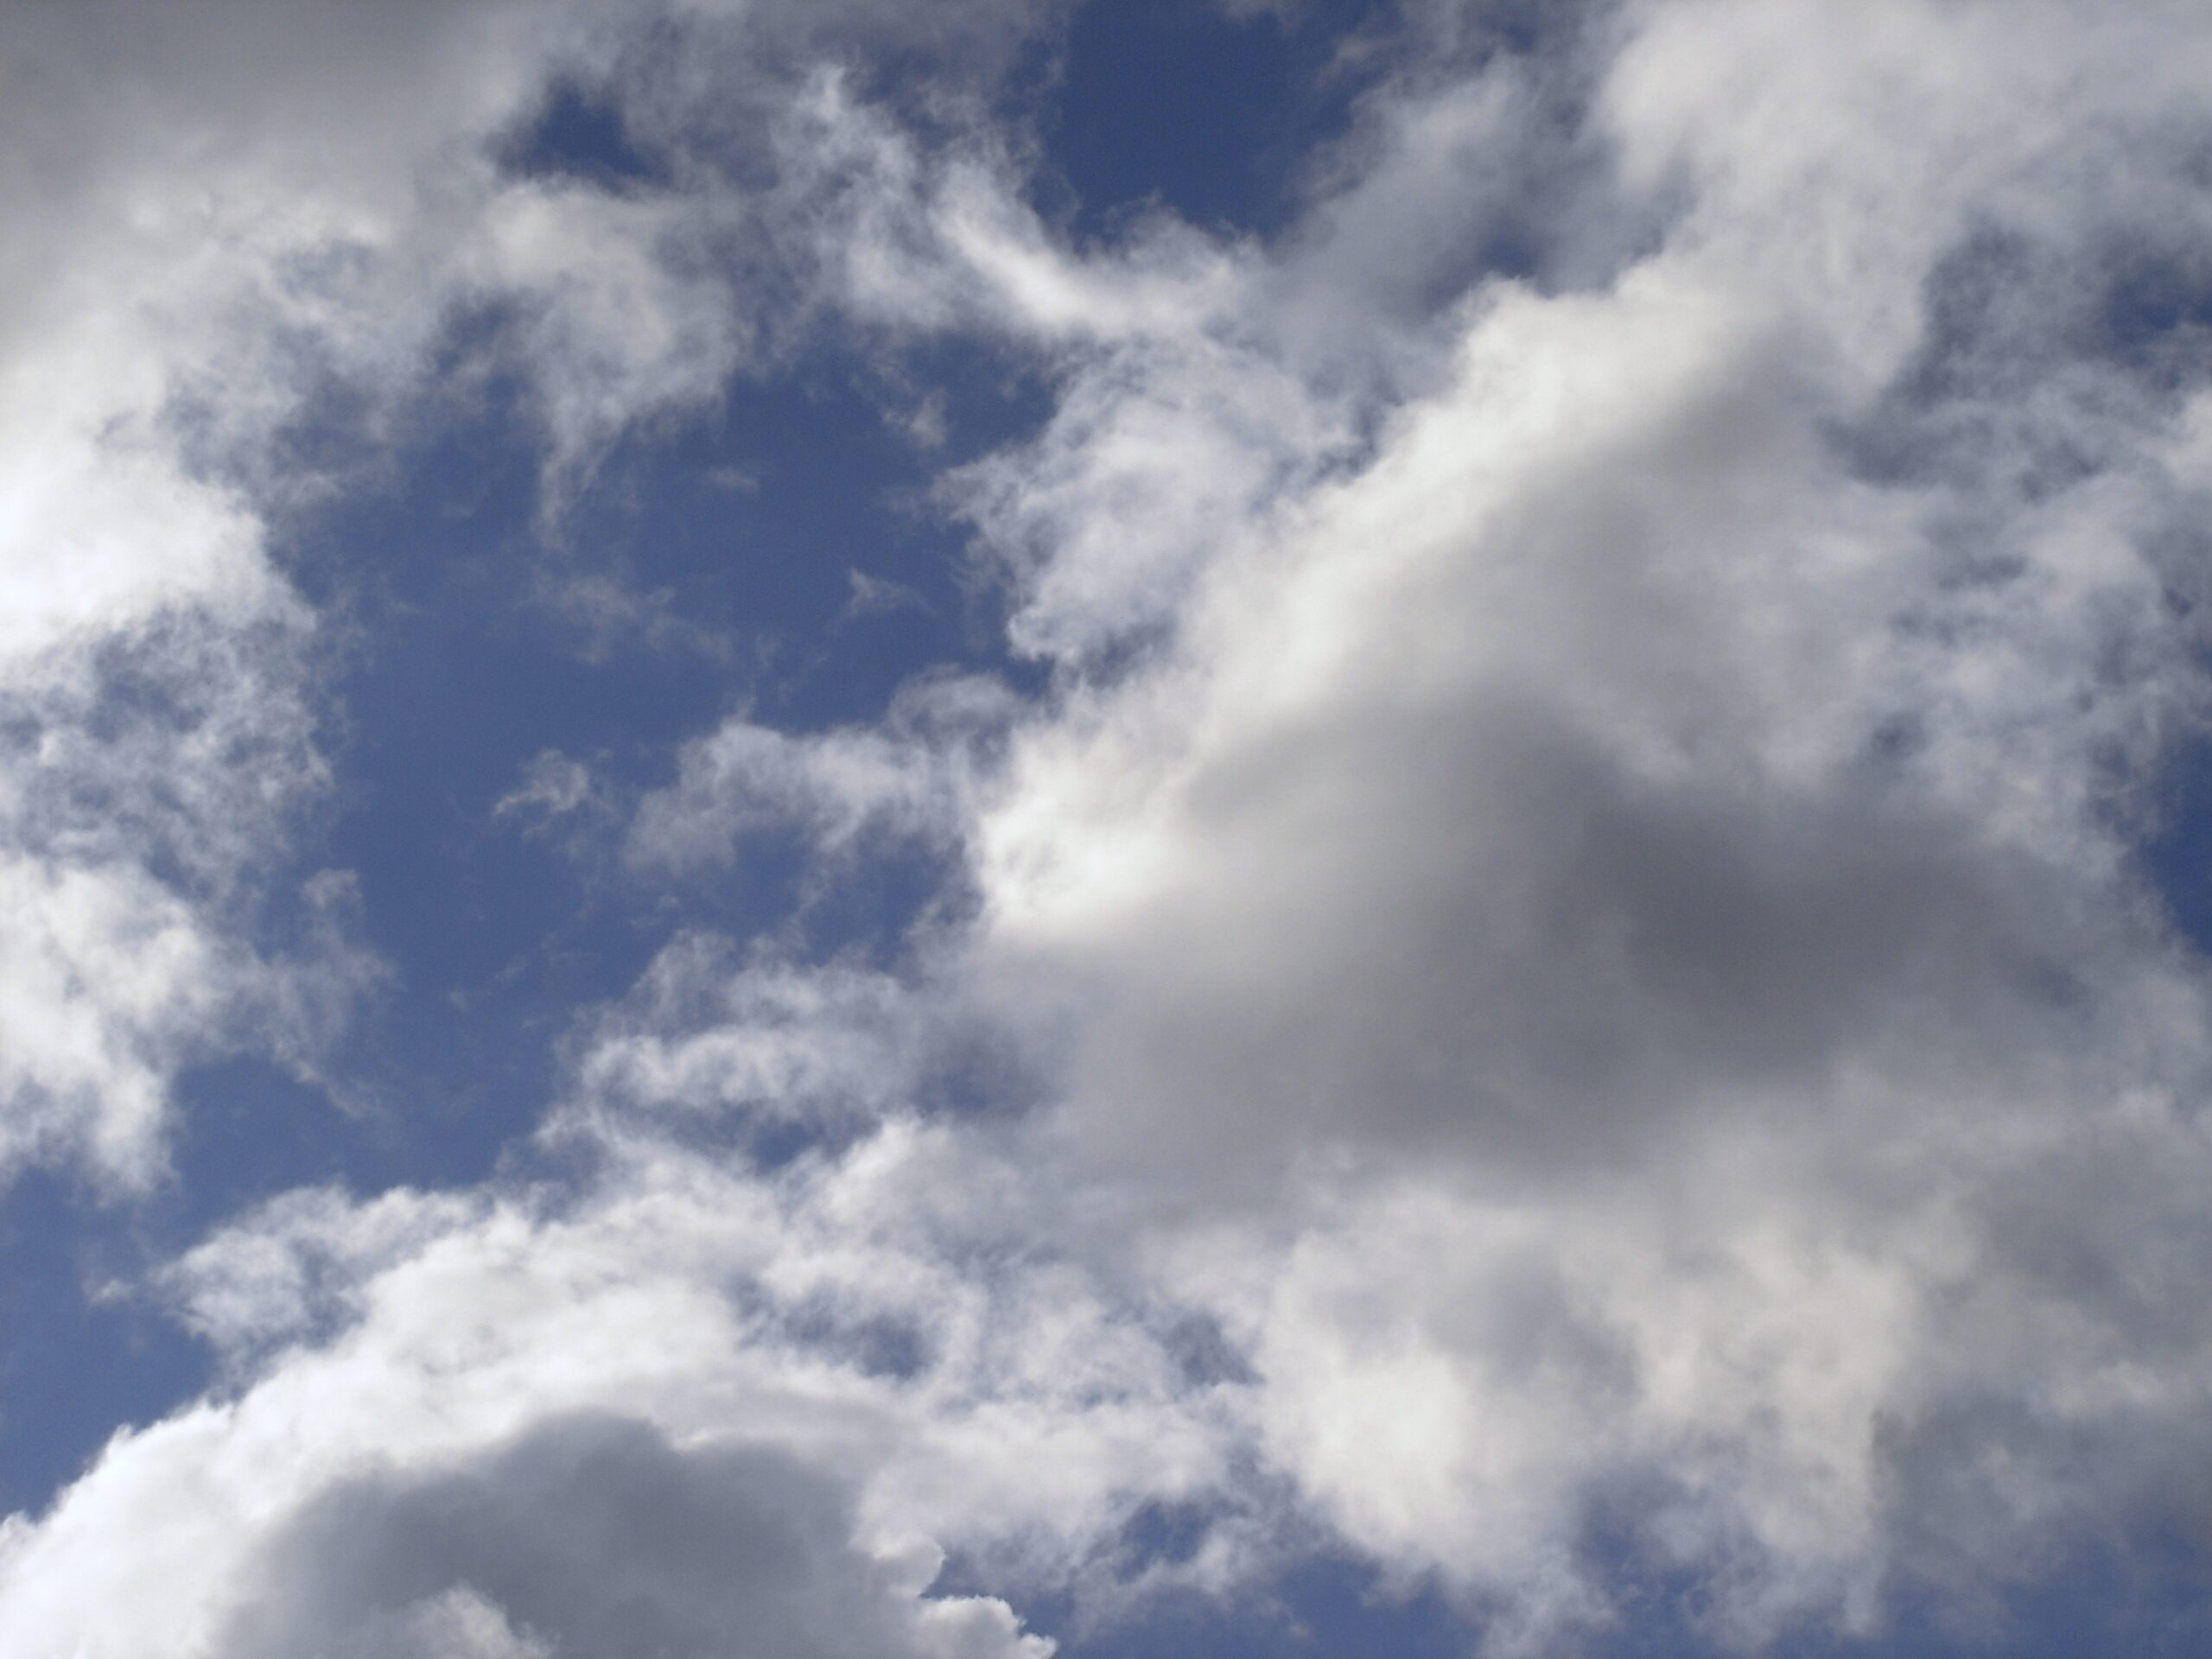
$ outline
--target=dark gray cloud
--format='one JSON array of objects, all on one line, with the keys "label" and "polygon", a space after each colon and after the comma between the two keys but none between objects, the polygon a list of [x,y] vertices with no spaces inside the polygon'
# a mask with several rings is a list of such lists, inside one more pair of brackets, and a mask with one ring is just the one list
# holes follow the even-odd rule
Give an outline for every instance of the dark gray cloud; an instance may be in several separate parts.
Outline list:
[{"label": "dark gray cloud", "polygon": [[588,1415],[540,1421],[512,1444],[443,1471],[364,1475],[322,1491],[268,1548],[244,1607],[215,1646],[223,1659],[936,1659],[1020,1649],[1010,1635],[998,1648],[960,1645],[918,1621],[913,1586],[902,1572],[856,1553],[849,1494],[823,1473],[772,1447],[677,1448],[649,1426],[616,1417]]}]

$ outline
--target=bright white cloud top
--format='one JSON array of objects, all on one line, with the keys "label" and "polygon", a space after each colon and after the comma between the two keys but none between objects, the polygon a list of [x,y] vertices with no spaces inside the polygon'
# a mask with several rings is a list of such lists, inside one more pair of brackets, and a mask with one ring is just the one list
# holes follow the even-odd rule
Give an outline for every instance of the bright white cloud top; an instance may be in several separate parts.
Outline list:
[{"label": "bright white cloud top", "polygon": [[[84,1182],[83,1213],[126,1217],[172,1188],[197,1067],[245,1055],[347,1103],[378,1001],[425,967],[374,942],[377,904],[322,839],[360,747],[340,665],[377,650],[375,545],[334,550],[317,518],[391,489],[442,409],[498,407],[536,482],[496,588],[585,658],[679,658],[729,676],[709,716],[628,773],[595,734],[497,759],[480,833],[568,861],[654,943],[627,992],[531,1011],[561,1081],[488,1179],[264,1186],[104,1296],[158,1305],[214,1356],[208,1374],[0,1534],[0,1652],[31,1659],[612,1659],[615,1656],[979,1659],[1191,1651],[1157,1610],[1199,1604],[1256,1631],[1316,1560],[1370,1574],[1373,1619],[1417,1596],[1450,1610],[1466,1652],[1630,1652],[1636,1641],[1878,1652],[1905,1625],[2044,1653],[2006,1613],[2094,1554],[2193,1540],[2133,1630],[2205,1628],[2204,1489],[2212,1459],[2212,977],[2171,890],[2212,680],[2212,15],[2164,0],[1679,0],[1230,10],[1220,30],[1325,32],[1341,130],[1309,140],[1281,225],[1193,223],[1161,200],[1084,220],[1049,143],[1052,75],[1081,14],[1030,3],[28,3],[0,15],[0,1170]],[[912,673],[866,718],[779,721],[755,695],[810,642],[765,657],[638,580],[631,551],[575,526],[617,456],[672,478],[735,385],[803,409],[825,359],[870,390],[874,432],[929,470],[880,520],[956,527],[976,652]],[[819,639],[944,608],[847,545],[816,547],[853,598]],[[562,99],[583,99],[627,149],[601,168],[517,160]],[[789,868],[790,912],[740,931],[702,897]],[[963,448],[945,399],[996,378],[1021,419]],[[813,488],[835,496],[858,461],[824,448]],[[709,482],[736,503],[763,486],[733,462]]]}]

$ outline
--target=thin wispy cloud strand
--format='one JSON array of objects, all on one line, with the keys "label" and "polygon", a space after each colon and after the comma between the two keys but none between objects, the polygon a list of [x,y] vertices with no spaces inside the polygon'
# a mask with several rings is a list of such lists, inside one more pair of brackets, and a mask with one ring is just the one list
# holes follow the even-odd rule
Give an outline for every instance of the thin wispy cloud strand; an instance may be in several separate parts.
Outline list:
[{"label": "thin wispy cloud strand", "polygon": [[41,1659],[1238,1659],[1241,1655],[2182,1655],[2212,1641],[2212,17],[2165,0],[1352,0],[269,3],[25,3],[0,28],[0,1652]]}]

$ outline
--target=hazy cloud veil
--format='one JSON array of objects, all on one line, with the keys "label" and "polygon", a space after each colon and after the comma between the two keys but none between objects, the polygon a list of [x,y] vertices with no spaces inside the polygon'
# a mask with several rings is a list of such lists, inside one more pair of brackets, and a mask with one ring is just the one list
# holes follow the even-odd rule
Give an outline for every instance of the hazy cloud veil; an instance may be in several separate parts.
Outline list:
[{"label": "hazy cloud veil", "polygon": [[[2211,1631],[2212,976],[2193,936],[2212,586],[2212,16],[2181,0],[1407,0],[1370,6],[626,0],[24,3],[0,15],[0,1176],[67,1187],[66,1224],[111,1240],[79,1289],[187,1332],[199,1364],[0,1531],[0,1651],[32,1659],[572,1659],[673,1655],[945,1659],[1317,1651],[2056,1651],[2021,1610],[2174,1654]],[[518,715],[432,711],[480,744],[403,830],[424,860],[474,860],[470,903],[563,912],[437,1016],[530,1047],[548,1079],[492,1155],[421,1100],[362,1106],[391,1008],[438,979],[429,893],[348,865],[366,757],[433,741],[349,690],[455,594],[483,607]],[[1090,200],[1170,98],[1130,69],[1104,126],[1077,122],[1116,48],[1147,31],[1200,64],[1190,178],[1249,148],[1274,170],[1266,213],[1187,210],[1180,175]],[[257,1140],[355,1134],[382,1152],[193,1205],[192,1120],[249,1063],[294,1082]],[[431,474],[491,479],[525,478],[456,568],[378,525]],[[1285,62],[1265,143],[1236,124],[1234,75]]]}]

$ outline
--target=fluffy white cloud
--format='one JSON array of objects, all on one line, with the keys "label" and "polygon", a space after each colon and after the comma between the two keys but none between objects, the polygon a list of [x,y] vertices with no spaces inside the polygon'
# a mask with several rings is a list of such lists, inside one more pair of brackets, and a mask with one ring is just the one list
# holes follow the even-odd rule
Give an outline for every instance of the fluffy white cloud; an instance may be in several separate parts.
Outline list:
[{"label": "fluffy white cloud", "polygon": [[[113,1441],[96,1467],[35,1525],[18,1517],[0,1539],[0,1643],[23,1654],[260,1654],[357,1630],[389,1643],[434,1624],[439,1639],[585,1643],[671,1641],[749,1608],[791,1649],[943,1656],[1041,1653],[996,1603],[915,1599],[938,1569],[933,1539],[1063,1572],[1150,1494],[1198,1491],[1220,1478],[1224,1437],[1218,1389],[1193,1389],[1167,1341],[1053,1247],[1020,1174],[957,1135],[905,1122],[764,1178],[639,1140],[609,1147],[593,1193],[435,1198],[398,1192],[361,1206],[327,1194],[291,1198],[245,1218],[180,1264],[169,1283],[197,1328],[233,1358],[234,1392]],[[676,1527],[670,1512],[690,1510],[709,1524]]]}]

